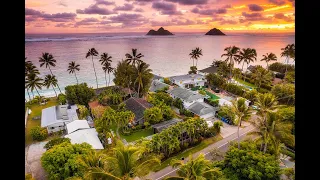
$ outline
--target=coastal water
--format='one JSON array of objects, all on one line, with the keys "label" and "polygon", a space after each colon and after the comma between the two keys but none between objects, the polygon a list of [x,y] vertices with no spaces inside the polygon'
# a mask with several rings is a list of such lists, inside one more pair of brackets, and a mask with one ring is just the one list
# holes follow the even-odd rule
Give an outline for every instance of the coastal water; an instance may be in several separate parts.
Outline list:
[{"label": "coastal water", "polygon": [[[149,64],[154,74],[166,77],[175,75],[186,74],[192,64],[189,54],[194,47],[201,47],[203,56],[198,60],[198,69],[202,69],[210,66],[215,59],[220,60],[223,53],[224,48],[233,45],[243,48],[256,48],[258,56],[257,61],[251,65],[259,64],[265,67],[267,63],[260,61],[262,55],[271,52],[275,53],[278,58],[278,62],[284,62],[285,58],[280,57],[281,49],[285,47],[287,44],[296,42],[294,33],[286,34],[282,33],[274,34],[264,34],[258,33],[254,34],[246,33],[230,33],[226,36],[206,36],[201,33],[177,33],[173,36],[146,36],[141,33],[124,33],[120,34],[26,34],[25,39],[25,56],[37,66],[43,79],[45,75],[50,73],[48,69],[39,66],[39,58],[43,52],[47,52],[52,53],[57,62],[55,67],[52,67],[52,72],[57,77],[60,88],[64,92],[64,87],[76,83],[75,75],[67,72],[69,62],[74,61],[80,65],[80,71],[77,72],[79,83],[85,82],[90,86],[96,88],[96,83],[91,58],[86,59],[85,56],[88,49],[93,47],[100,53],[107,53],[112,56],[112,66],[115,67],[118,62],[125,58],[125,53],[131,53],[131,48],[136,48],[145,56],[141,59]],[[99,87],[106,87],[105,75],[99,62],[99,56],[93,58],[98,78]],[[52,88],[47,89],[44,87],[38,92],[44,96],[55,96],[54,92]],[[114,76],[110,73],[111,85],[113,85],[112,80]],[[241,68],[242,65],[235,64],[235,66]],[[28,95],[25,90],[25,96],[28,100]],[[37,95],[36,90],[33,94]]]}]

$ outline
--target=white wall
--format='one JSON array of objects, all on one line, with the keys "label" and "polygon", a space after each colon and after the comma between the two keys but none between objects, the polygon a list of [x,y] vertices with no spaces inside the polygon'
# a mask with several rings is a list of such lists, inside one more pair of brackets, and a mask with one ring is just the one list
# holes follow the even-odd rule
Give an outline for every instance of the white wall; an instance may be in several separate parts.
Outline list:
[{"label": "white wall", "polygon": [[60,122],[58,123],[57,123],[47,126],[47,129],[49,134],[55,132],[57,132],[61,130],[63,130],[67,127],[63,124],[65,123]]}]

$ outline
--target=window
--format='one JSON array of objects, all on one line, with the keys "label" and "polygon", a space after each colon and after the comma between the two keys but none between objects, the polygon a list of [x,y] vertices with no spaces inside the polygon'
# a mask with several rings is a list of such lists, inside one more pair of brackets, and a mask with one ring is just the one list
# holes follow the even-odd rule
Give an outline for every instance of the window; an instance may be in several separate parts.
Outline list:
[{"label": "window", "polygon": [[50,127],[50,129],[54,129],[54,127]]}]

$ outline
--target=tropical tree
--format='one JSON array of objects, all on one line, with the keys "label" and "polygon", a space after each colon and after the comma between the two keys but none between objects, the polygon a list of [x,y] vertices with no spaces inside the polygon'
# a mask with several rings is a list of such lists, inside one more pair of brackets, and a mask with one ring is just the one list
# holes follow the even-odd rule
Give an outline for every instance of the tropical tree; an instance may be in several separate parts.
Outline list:
[{"label": "tropical tree", "polygon": [[197,74],[197,67],[195,66],[190,66],[190,71],[188,71],[188,74]]},{"label": "tropical tree", "polygon": [[136,63],[140,62],[142,61],[140,59],[145,56],[140,53],[137,53],[137,49],[132,49],[132,54],[126,53],[125,55],[126,59],[125,60],[129,65],[131,62],[134,67]]},{"label": "tropical tree", "polygon": [[277,61],[277,58],[275,54],[273,53],[268,53],[265,55],[263,55],[263,58],[259,61],[265,61],[267,64],[267,69],[268,67],[268,62],[273,61]]},{"label": "tropical tree", "polygon": [[172,167],[175,168],[180,167],[177,171],[178,177],[171,177],[165,179],[167,180],[171,180],[175,179],[176,180],[178,179],[187,180],[210,179],[214,180],[217,179],[223,175],[220,169],[221,168],[211,167],[211,162],[208,160],[206,160],[204,154],[201,153],[198,157],[194,159],[192,155],[189,155],[189,158],[187,163],[183,163],[185,162],[183,160],[173,159],[171,162]]},{"label": "tropical tree", "polygon": [[266,93],[264,94],[257,94],[256,99],[255,105],[259,108],[258,109],[257,115],[258,115],[263,118],[263,122],[266,122],[266,116],[268,112],[271,112],[280,107],[278,104],[277,98],[272,94],[270,93]]},{"label": "tropical tree", "polygon": [[41,78],[40,78],[35,74],[29,74],[27,77],[25,84],[26,84],[26,88],[31,90],[32,92],[35,89],[37,92],[39,96],[41,96],[39,92],[38,93],[38,89],[42,89],[43,81],[42,83],[43,79]]},{"label": "tropical tree", "polygon": [[199,47],[195,47],[197,48],[193,49],[189,55],[192,60],[193,58],[193,67],[194,65],[194,58],[196,61],[196,66],[194,67],[198,67],[197,66],[198,57],[199,59],[201,55],[202,57],[202,49],[199,48]]},{"label": "tropical tree", "polygon": [[80,70],[79,66],[80,68],[80,65],[75,63],[75,61],[73,61],[69,63],[68,69],[67,72],[68,70],[70,75],[70,73],[74,73],[75,75],[75,77],[78,85],[78,80],[76,74],[77,73],[75,72]]},{"label": "tropical tree", "polygon": [[238,68],[234,68],[233,71],[233,76],[238,79],[241,79],[242,73],[242,71]]},{"label": "tropical tree", "polygon": [[[53,74],[50,67],[53,66],[51,67],[55,67],[56,65],[56,63],[55,65],[56,61],[53,56],[53,55],[46,52],[41,54],[43,55],[40,57],[39,58],[40,66],[41,68],[44,64],[47,69],[48,67],[52,76],[53,76]],[[60,88],[58,84],[57,82],[57,84],[58,88],[60,92],[61,93],[62,93]]]},{"label": "tropical tree", "polygon": [[98,56],[98,54],[99,54],[95,48],[90,48],[92,49],[89,49],[86,55],[86,57],[87,59],[90,55],[92,57],[92,61],[93,67],[95,74],[97,86],[98,89],[98,82],[96,73],[94,64],[93,59],[94,56]]},{"label": "tropical tree", "polygon": [[246,100],[244,98],[240,98],[236,101],[233,101],[232,104],[232,111],[235,115],[235,121],[238,126],[237,135],[238,133],[238,147],[240,150],[240,138],[239,129],[243,120],[247,120],[251,115],[251,109],[247,106],[245,102]]},{"label": "tropical tree", "polygon": [[[105,74],[106,86],[109,86],[110,80],[110,74],[113,70],[113,69],[111,66],[112,59],[111,61],[112,56],[108,56],[108,53],[104,53],[102,54],[101,55],[101,59],[98,61],[100,61],[102,66],[103,66],[102,69],[104,70]],[[109,80],[107,84],[106,73],[108,73],[109,77]]]},{"label": "tropical tree", "polygon": [[[288,65],[290,57],[291,58],[295,60],[295,44],[288,44],[285,48],[281,48],[282,51],[281,56],[282,57],[286,57],[286,64]],[[285,74],[287,71],[287,67],[286,65],[286,69]]]},{"label": "tropical tree", "polygon": [[227,56],[226,57],[225,62],[229,62],[230,68],[230,80],[232,77],[232,70],[234,66],[234,61],[238,61],[239,54],[238,54],[240,50],[241,49],[235,46],[229,46],[231,47],[227,47],[223,50],[227,52],[226,53],[221,55],[221,57]]},{"label": "tropical tree", "polygon": [[277,99],[281,104],[294,105],[295,103],[295,86],[294,84],[284,83],[286,84],[280,83],[282,84],[278,84],[272,87],[271,92],[273,94],[277,97]]},{"label": "tropical tree", "polygon": [[43,85],[46,86],[47,90],[51,85],[56,95],[56,97],[58,97],[56,92],[54,88],[55,87],[57,86],[57,80],[55,76],[53,74],[53,76],[49,74],[45,76],[45,81],[44,79]]},{"label": "tropical tree", "polygon": [[140,87],[143,88],[143,77],[150,74],[152,71],[153,70],[149,69],[149,64],[147,64],[144,62],[140,62],[136,65],[138,66],[134,66],[135,72],[135,73],[137,76],[137,77],[134,83],[138,83],[138,97],[140,97]]},{"label": "tropical tree", "polygon": [[127,63],[127,62],[123,60],[119,62],[118,62],[117,66],[113,73],[114,73],[115,78],[113,80],[115,84],[115,85],[123,87],[128,87],[128,88],[130,92],[131,97],[132,97],[130,87],[131,82],[132,84],[132,80],[134,73],[135,69],[134,68],[132,65]]},{"label": "tropical tree", "polygon": [[83,160],[85,167],[88,167],[86,173],[85,173],[87,177],[91,177],[91,179],[116,179],[121,180],[128,179],[132,179],[137,176],[142,177],[148,174],[155,166],[160,164],[160,160],[152,154],[146,154],[144,150],[146,149],[131,145],[125,146],[121,141],[117,141],[115,149],[114,147],[107,155],[109,156],[104,157],[98,154],[93,156],[93,158],[89,160]]},{"label": "tropical tree", "polygon": [[243,48],[242,51],[240,51],[238,58],[238,63],[244,62],[243,63],[242,68],[242,72],[243,70],[244,63],[246,63],[248,67],[251,61],[252,62],[256,61],[257,55],[256,51],[255,49],[247,48]]},{"label": "tropical tree", "polygon": [[145,110],[144,113],[144,117],[145,121],[150,123],[151,124],[155,124],[161,122],[163,119],[163,115],[160,108],[155,106],[155,107],[150,108]]},{"label": "tropical tree", "polygon": [[272,73],[269,71],[265,69],[261,66],[257,66],[252,74],[252,78],[254,81],[256,86],[257,85],[259,89],[262,83],[267,85],[271,84],[272,78]]},{"label": "tropical tree", "polygon": [[[27,57],[25,57],[25,87],[27,90],[28,95],[29,97],[29,101],[31,98],[29,92],[29,88],[27,88],[26,79],[27,78],[29,74],[34,74],[38,75],[40,74],[39,71],[35,65],[32,65],[34,64],[30,61],[26,61],[27,59]],[[33,96],[34,98],[34,95]]]}]

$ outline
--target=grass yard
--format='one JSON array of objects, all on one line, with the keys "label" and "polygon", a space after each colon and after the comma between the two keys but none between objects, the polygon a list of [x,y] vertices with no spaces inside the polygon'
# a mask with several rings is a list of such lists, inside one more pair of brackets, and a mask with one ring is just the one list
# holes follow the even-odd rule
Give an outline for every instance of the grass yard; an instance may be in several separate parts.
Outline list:
[{"label": "grass yard", "polygon": [[32,110],[31,114],[28,115],[27,122],[25,138],[25,144],[28,145],[33,143],[34,142],[32,139],[30,132],[31,128],[35,127],[36,126],[40,126],[41,124],[41,120],[32,120],[33,117],[37,116],[41,116],[42,109],[53,106],[58,105],[58,103],[56,100],[56,98],[50,98],[50,100],[46,103],[48,104],[43,105],[35,104],[31,105],[27,105],[25,106]]},{"label": "grass yard", "polygon": [[207,91],[205,91],[208,96],[210,96],[210,99],[213,100],[220,99],[220,97],[216,96],[216,95],[211,93]]},{"label": "grass yard", "polygon": [[248,82],[242,80],[237,78],[236,80],[235,78],[236,81],[244,85],[248,86],[252,88],[257,88],[257,86]]},{"label": "grass yard", "polygon": [[150,129],[145,129],[141,131],[130,134],[132,135],[126,136],[121,135],[121,133],[119,133],[121,138],[125,139],[128,142],[132,142],[151,135],[153,134],[153,128],[148,128]]},{"label": "grass yard", "polygon": [[187,157],[191,154],[193,154],[209,146],[210,145],[223,139],[221,135],[217,135],[217,136],[212,137],[204,140],[199,144],[184,151],[175,156],[169,158],[162,162],[161,161],[161,165],[155,168],[155,170],[156,172],[163,169],[164,168],[171,165],[170,164],[171,160],[175,158],[177,159],[181,159],[182,157],[186,158]]}]

